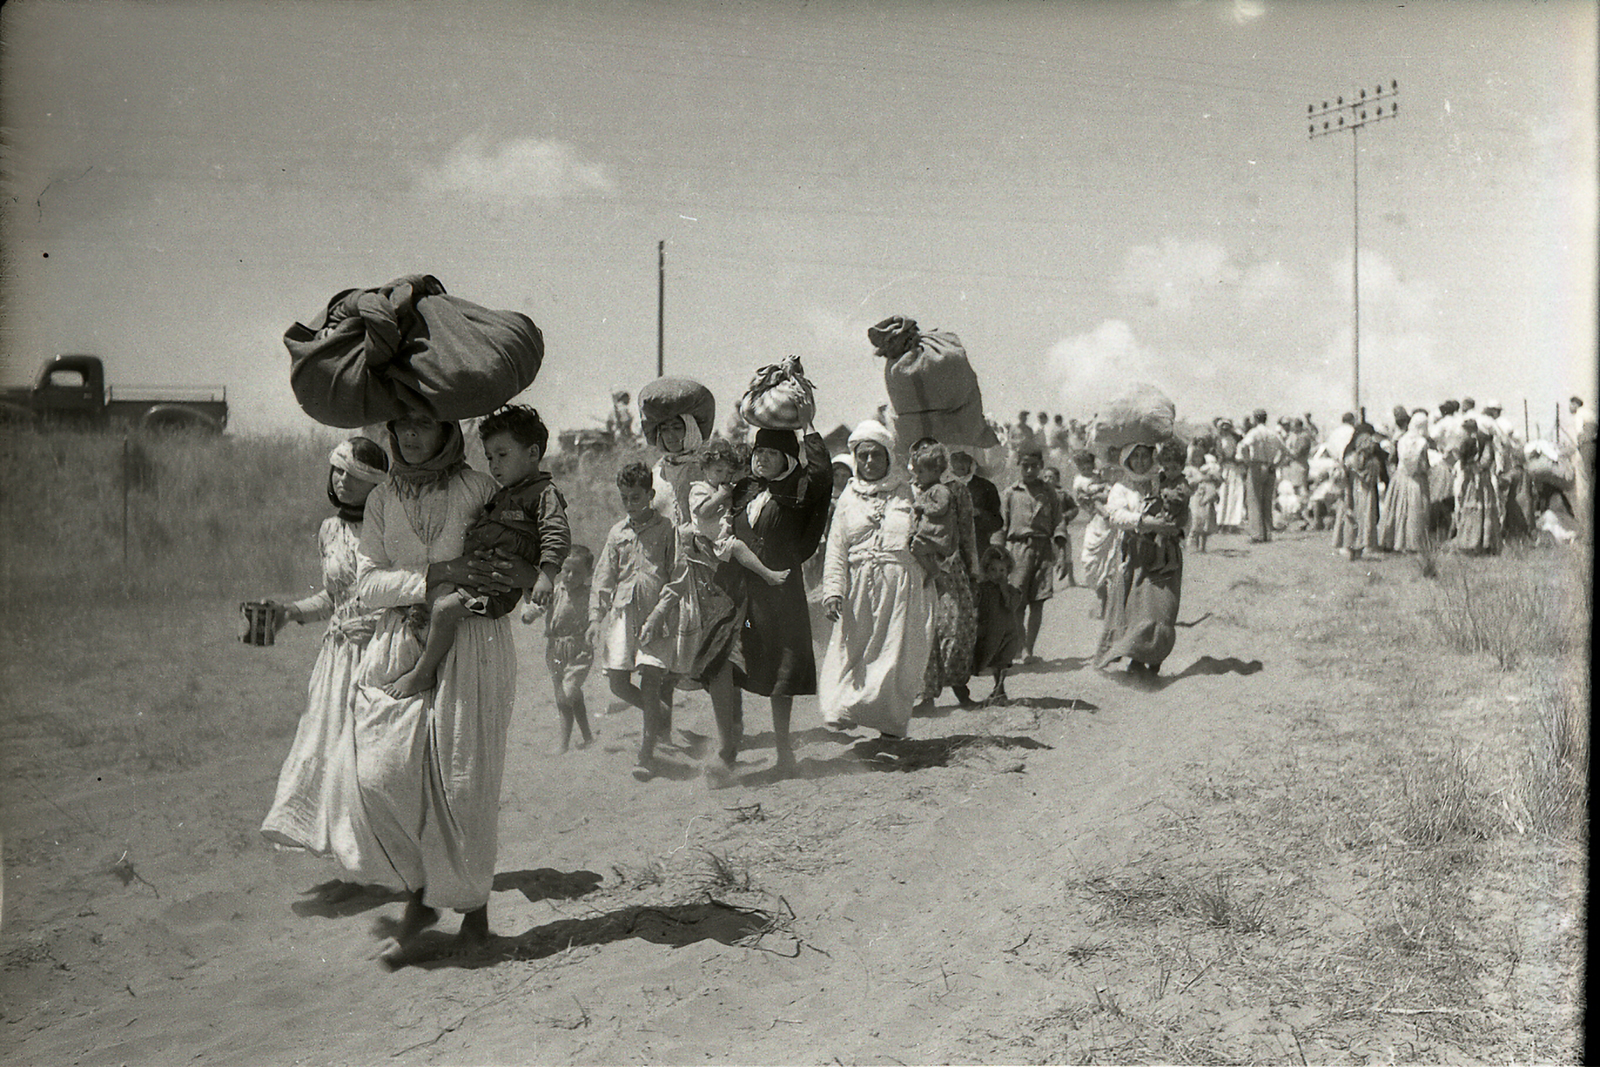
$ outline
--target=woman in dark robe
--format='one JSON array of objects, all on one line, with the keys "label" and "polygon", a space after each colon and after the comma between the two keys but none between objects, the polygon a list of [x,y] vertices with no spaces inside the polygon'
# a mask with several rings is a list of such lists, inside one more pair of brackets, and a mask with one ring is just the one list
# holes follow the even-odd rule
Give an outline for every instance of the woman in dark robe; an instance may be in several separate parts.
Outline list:
[{"label": "woman in dark robe", "polygon": [[1154,676],[1173,646],[1182,585],[1184,524],[1163,502],[1154,447],[1138,443],[1121,449],[1119,479],[1107,494],[1106,515],[1115,537],[1107,582],[1109,590],[1104,626],[1094,665],[1103,670],[1122,658],[1128,660],[1128,673]]},{"label": "woman in dark robe", "polygon": [[827,521],[832,487],[829,458],[820,434],[808,432],[802,444],[794,431],[761,428],[756,432],[751,452],[751,474],[735,485],[729,513],[733,536],[748,545],[767,568],[788,572],[784,581],[773,586],[757,579],[743,567],[730,561],[719,569],[718,581],[744,609],[737,650],[706,681],[719,733],[718,761],[707,769],[713,787],[732,784],[742,730],[742,691],[769,698],[775,739],[775,771],[790,774],[796,766],[789,731],[794,696],[817,693],[817,672],[802,566],[817,550]]}]

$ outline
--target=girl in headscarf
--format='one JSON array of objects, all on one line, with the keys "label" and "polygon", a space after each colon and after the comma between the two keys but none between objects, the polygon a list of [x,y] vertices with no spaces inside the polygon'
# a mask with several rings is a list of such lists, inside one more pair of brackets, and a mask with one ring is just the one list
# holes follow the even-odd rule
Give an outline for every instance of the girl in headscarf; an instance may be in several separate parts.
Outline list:
[{"label": "girl in headscarf", "polygon": [[507,733],[515,690],[515,657],[510,619],[473,616],[460,624],[455,644],[438,669],[435,687],[410,697],[392,697],[381,688],[409,669],[421,651],[412,617],[423,605],[427,588],[445,582],[485,595],[534,586],[538,568],[501,550],[462,557],[466,531],[498,487],[489,475],[467,468],[460,425],[414,413],[389,423],[391,478],[370,496],[359,551],[356,591],[369,607],[383,609],[361,665],[360,689],[355,703],[358,785],[370,833],[339,854],[340,862],[370,882],[405,891],[410,896],[389,959],[404,963],[413,939],[447,907],[464,913],[458,943],[463,950],[481,946],[488,938],[487,902],[495,874],[499,797]]},{"label": "girl in headscarf", "polygon": [[[923,552],[934,588],[934,633],[919,706],[929,709],[946,686],[950,688],[964,708],[974,705],[968,688],[978,627],[974,583],[979,575],[979,559],[971,497],[962,481],[944,479],[948,468],[947,450],[930,437],[917,442],[910,455],[913,481],[922,482],[932,477],[949,498],[948,512],[942,523],[944,536],[931,539],[925,547],[918,545],[918,534],[913,530],[913,550]],[[914,500],[919,496],[914,486]]]},{"label": "girl in headscarf", "polygon": [[823,583],[824,611],[836,624],[825,652],[819,686],[821,709],[826,723],[835,728],[870,727],[889,739],[904,737],[921,689],[933,636],[933,593],[910,549],[915,504],[904,472],[893,459],[896,442],[887,427],[869,419],[857,426],[848,441],[857,472],[838,500],[827,543]]},{"label": "girl in headscarf", "polygon": [[794,430],[759,428],[753,437],[749,475],[736,484],[729,513],[732,536],[749,547],[764,567],[786,575],[778,585],[758,579],[743,566],[719,572],[719,579],[744,609],[737,656],[731,657],[728,670],[708,683],[719,734],[719,767],[712,767],[713,784],[725,784],[732,773],[742,735],[742,691],[769,698],[775,742],[775,772],[791,774],[796,765],[789,733],[794,696],[817,693],[817,674],[802,566],[817,550],[827,521],[831,486],[828,454],[820,434],[807,432],[803,444]]},{"label": "girl in headscarf", "polygon": [[1395,416],[1403,431],[1395,441],[1395,469],[1381,503],[1378,546],[1385,551],[1413,553],[1424,549],[1428,538],[1430,500],[1429,495],[1430,465],[1427,433],[1428,413],[1420,409],[1409,416]]},{"label": "girl in headscarf", "polygon": [[[330,453],[326,495],[337,513],[323,520],[318,537],[324,586],[315,595],[274,607],[276,626],[329,619],[310,677],[307,703],[279,777],[275,799],[260,828],[264,837],[275,844],[303,849],[319,856],[337,855],[336,842],[349,838],[348,824],[362,817],[355,786],[356,756],[352,709],[356,692],[357,666],[375,627],[377,613],[366,606],[356,594],[357,553],[368,496],[387,476],[388,458],[377,442],[357,435],[340,443]],[[346,882],[323,898],[334,903],[359,891],[358,883]]]},{"label": "girl in headscarf", "polygon": [[1369,423],[1362,421],[1357,424],[1343,452],[1342,461],[1345,477],[1345,504],[1335,524],[1334,547],[1349,559],[1359,558],[1365,550],[1379,548],[1378,532],[1380,500],[1389,476],[1381,437]]},{"label": "girl in headscarf", "polygon": [[656,485],[655,506],[675,527],[694,521],[689,499],[691,484],[705,479],[701,458],[701,450],[705,440],[697,420],[692,415],[679,415],[666,420],[656,429],[654,442],[662,453],[653,469]]},{"label": "girl in headscarf", "polygon": [[1106,515],[1115,535],[1108,578],[1108,600],[1104,626],[1094,664],[1103,669],[1124,658],[1129,674],[1154,675],[1174,645],[1182,581],[1184,522],[1170,510],[1174,505],[1162,499],[1161,472],[1154,446],[1134,443],[1119,450],[1119,477],[1106,496]]}]

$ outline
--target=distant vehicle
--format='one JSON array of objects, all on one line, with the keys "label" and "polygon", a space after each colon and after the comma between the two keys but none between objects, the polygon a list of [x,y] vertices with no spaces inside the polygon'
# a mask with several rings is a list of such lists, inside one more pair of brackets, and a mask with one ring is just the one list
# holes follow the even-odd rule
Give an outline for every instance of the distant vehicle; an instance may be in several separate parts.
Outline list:
[{"label": "distant vehicle", "polygon": [[0,421],[32,421],[95,427],[125,427],[156,430],[182,430],[221,433],[227,426],[228,405],[224,386],[181,387],[110,387],[106,384],[104,366],[100,357],[86,354],[64,354],[45,361],[31,387],[9,388],[0,393]]}]

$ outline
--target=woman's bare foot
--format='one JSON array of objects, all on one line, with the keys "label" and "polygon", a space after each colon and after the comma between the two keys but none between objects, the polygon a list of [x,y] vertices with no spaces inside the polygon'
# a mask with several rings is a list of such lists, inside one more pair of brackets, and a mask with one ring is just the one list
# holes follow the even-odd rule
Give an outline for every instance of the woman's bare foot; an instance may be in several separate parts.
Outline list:
[{"label": "woman's bare foot", "polygon": [[432,673],[421,673],[419,668],[414,668],[382,687],[383,691],[391,697],[397,699],[405,699],[431,689],[436,682]]},{"label": "woman's bare foot", "polygon": [[487,911],[487,904],[464,914],[458,934],[452,947],[452,954],[476,951],[486,946],[490,938]]}]

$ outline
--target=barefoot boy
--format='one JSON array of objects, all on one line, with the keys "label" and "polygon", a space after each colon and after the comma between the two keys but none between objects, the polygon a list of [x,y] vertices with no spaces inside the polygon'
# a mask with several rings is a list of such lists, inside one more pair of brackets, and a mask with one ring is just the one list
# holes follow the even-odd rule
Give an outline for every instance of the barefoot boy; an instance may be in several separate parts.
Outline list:
[{"label": "barefoot boy", "polygon": [[1003,526],[995,541],[1008,547],[1014,563],[1013,575],[1026,603],[1026,618],[1023,645],[1023,663],[1037,662],[1035,646],[1041,623],[1044,603],[1053,596],[1053,539],[1060,522],[1061,507],[1060,498],[1044,480],[1042,451],[1035,446],[1022,450],[1019,458],[1020,480],[1008,489],[1002,499]]},{"label": "barefoot boy", "polygon": [[[574,724],[580,732],[579,748],[587,747],[593,740],[582,687],[592,665],[594,648],[587,635],[590,607],[593,554],[586,546],[574,543],[563,565],[546,613],[545,625],[547,666],[555,692],[555,702],[561,720],[560,737],[556,755],[569,752]],[[531,605],[523,611],[522,622],[532,623],[540,609]]]},{"label": "barefoot boy", "polygon": [[[589,642],[603,651],[602,662],[613,695],[640,709],[643,716],[642,738],[633,777],[645,782],[654,776],[654,751],[658,743],[667,740],[673,677],[666,671],[662,657],[644,636],[645,626],[672,571],[676,531],[653,505],[655,494],[653,473],[641,462],[631,462],[617,472],[616,481],[625,515],[608,533],[597,567],[590,610]],[[636,686],[631,679],[636,671],[640,680]]]},{"label": "barefoot boy", "polygon": [[[528,597],[541,607],[549,602],[557,576],[571,546],[565,500],[541,465],[550,432],[534,408],[509,404],[484,420],[478,429],[491,474],[501,486],[466,535],[463,554],[501,549],[539,566],[540,576]],[[403,699],[433,687],[437,669],[453,645],[459,623],[472,613],[496,619],[511,613],[523,594],[515,589],[493,596],[477,595],[445,582],[427,590],[428,627],[421,656],[411,669],[382,688],[392,697]]]}]

